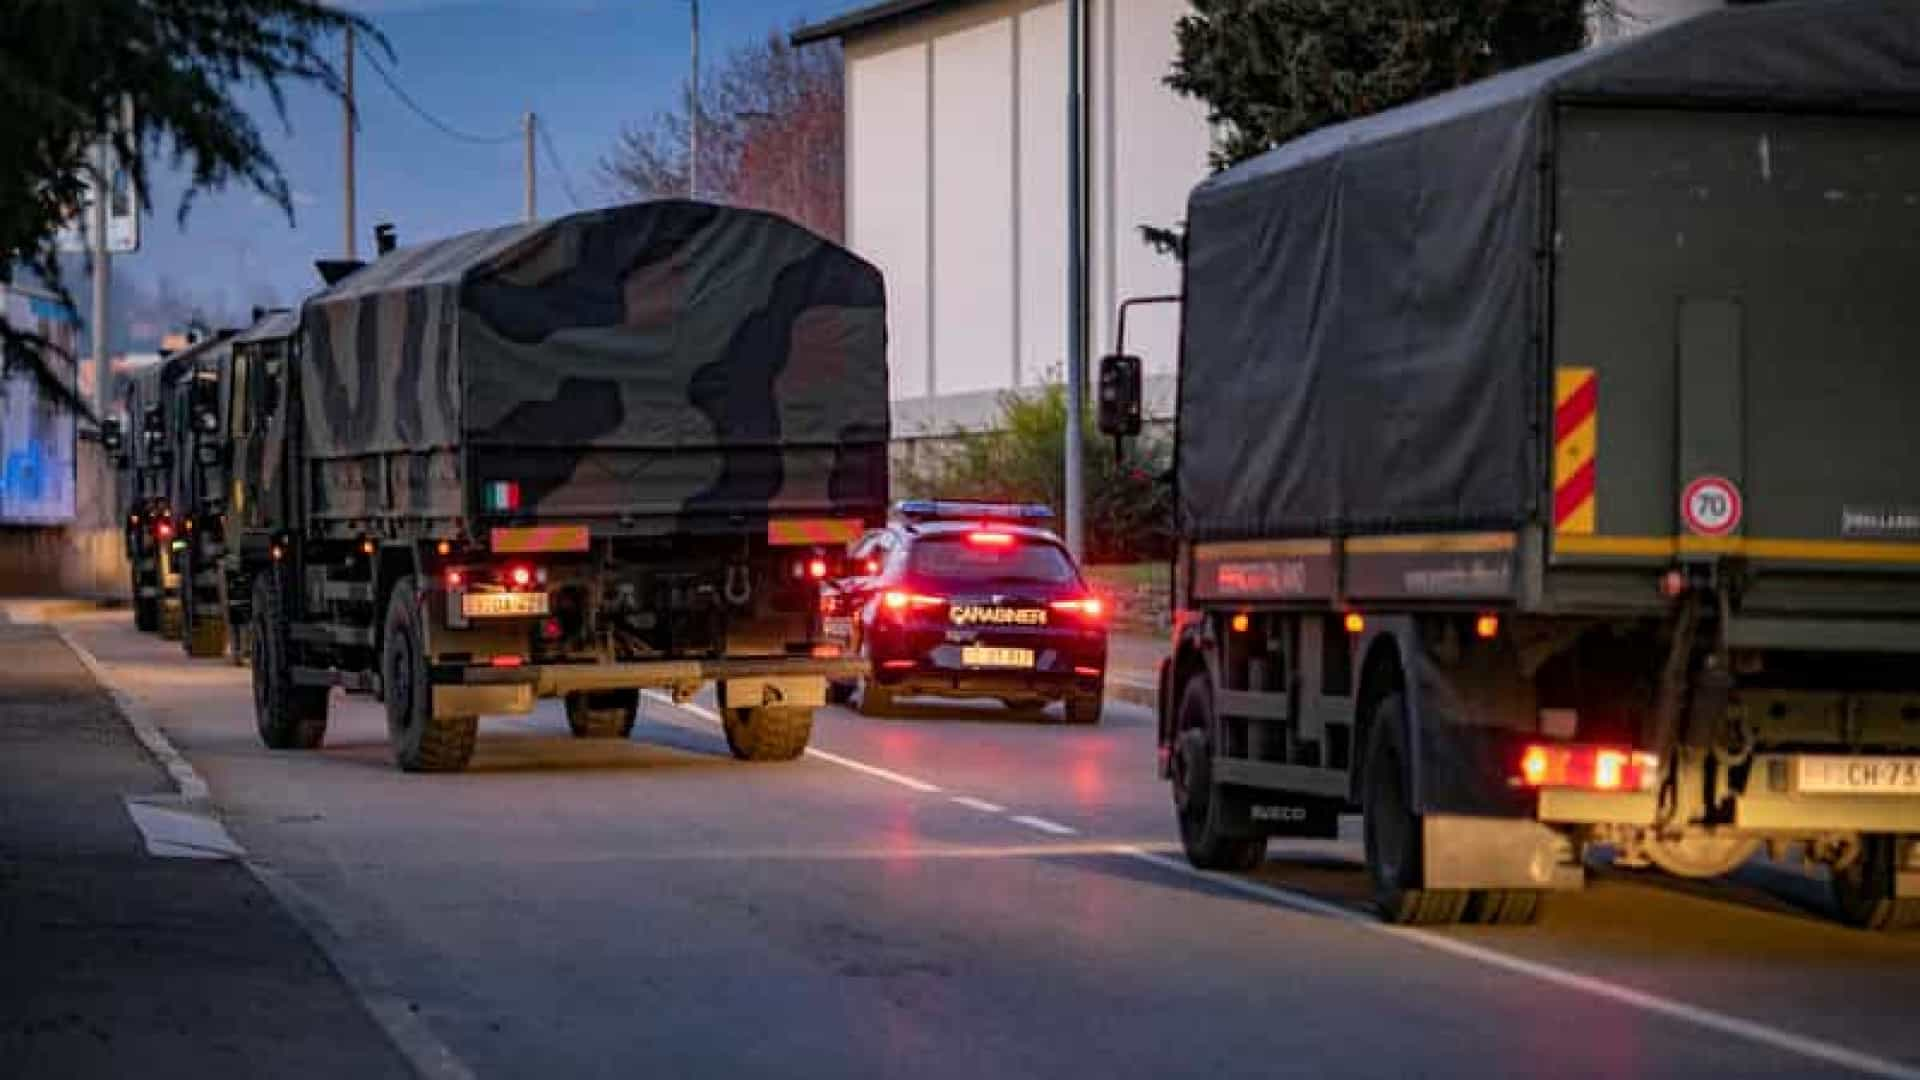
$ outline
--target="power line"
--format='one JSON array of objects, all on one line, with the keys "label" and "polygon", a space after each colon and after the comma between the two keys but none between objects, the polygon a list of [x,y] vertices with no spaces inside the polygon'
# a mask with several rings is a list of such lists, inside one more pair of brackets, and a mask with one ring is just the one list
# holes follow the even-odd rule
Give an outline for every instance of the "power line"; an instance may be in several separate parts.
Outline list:
[{"label": "power line", "polygon": [[584,209],[583,204],[576,193],[567,170],[553,146],[547,127],[543,124],[536,124],[537,131],[550,163],[560,179],[562,188],[575,209]]},{"label": "power line", "polygon": [[371,50],[363,44],[358,48],[380,78],[402,103],[422,119],[448,136],[466,142],[485,145],[503,144],[522,138],[521,133],[515,132],[496,137],[475,135],[455,128],[436,117],[415,101],[381,63]]}]

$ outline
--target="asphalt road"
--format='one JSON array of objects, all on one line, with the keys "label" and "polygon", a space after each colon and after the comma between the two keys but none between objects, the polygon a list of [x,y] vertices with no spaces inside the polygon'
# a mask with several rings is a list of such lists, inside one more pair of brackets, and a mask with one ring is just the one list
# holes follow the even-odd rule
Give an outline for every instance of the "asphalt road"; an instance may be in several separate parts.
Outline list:
[{"label": "asphalt road", "polygon": [[229,829],[423,1071],[442,1076],[1489,1076],[1920,1075],[1920,938],[1864,935],[1825,922],[1823,885],[1787,870],[1753,869],[1738,883],[1691,885],[1606,871],[1584,894],[1557,898],[1538,927],[1389,931],[1369,919],[1353,843],[1280,844],[1259,873],[1233,878],[1193,874],[1179,857],[1165,788],[1153,775],[1151,716],[1114,703],[1098,730],[1011,719],[995,707],[925,706],[883,722],[836,710],[821,714],[811,755],[789,766],[737,764],[704,711],[650,701],[631,742],[575,742],[551,703],[531,717],[487,721],[472,770],[457,776],[403,776],[390,766],[381,712],[360,699],[336,698],[324,750],[269,753],[255,737],[246,673],[135,633],[124,613],[69,621],[65,628],[160,725],[205,779]]}]

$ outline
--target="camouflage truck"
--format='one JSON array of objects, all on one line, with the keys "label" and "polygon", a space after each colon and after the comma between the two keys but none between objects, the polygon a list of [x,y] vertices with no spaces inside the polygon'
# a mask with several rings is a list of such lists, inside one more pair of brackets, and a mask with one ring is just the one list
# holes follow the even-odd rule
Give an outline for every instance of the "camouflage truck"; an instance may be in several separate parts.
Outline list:
[{"label": "camouflage truck", "polygon": [[829,679],[859,675],[859,664],[820,638],[819,582],[836,571],[846,542],[885,517],[888,425],[884,282],[872,265],[778,217],[687,202],[656,202],[489,230],[385,253],[307,300],[279,346],[242,334],[234,377],[244,402],[233,501],[260,736],[272,748],[315,748],[324,737],[331,686],[383,698],[395,762],[407,771],[464,769],[474,751],[478,715],[529,712],[539,698],[560,697],[576,737],[626,737],[645,687],[685,698],[714,683],[729,748],[743,760],[789,760],[803,752]]},{"label": "camouflage truck", "polygon": [[134,371],[120,384],[107,437],[121,477],[120,494],[125,517],[123,526],[136,628],[172,640],[181,637],[181,612],[174,592],[178,584],[176,547],[178,530],[172,500],[179,419],[170,410],[173,390],[183,370],[212,342],[203,342]]},{"label": "camouflage truck", "polygon": [[[1272,835],[1333,835],[1342,810],[1363,812],[1366,860],[1382,916],[1396,922],[1530,922],[1548,891],[1582,887],[1589,850],[1690,878],[1716,877],[1767,850],[1825,868],[1840,916],[1876,929],[1920,923],[1920,325],[1920,5],[1833,0],[1726,9],[1307,136],[1206,181],[1191,195],[1177,417],[1178,627],[1161,679],[1159,756],[1189,859],[1203,868],[1250,868]],[[1103,427],[1124,434],[1138,398],[1137,362],[1103,363]]]},{"label": "camouflage truck", "polygon": [[169,465],[166,471],[166,493],[175,533],[169,552],[172,573],[163,598],[168,610],[178,612],[182,649],[192,657],[218,657],[228,649],[228,620],[222,606],[222,565],[225,539],[228,445],[226,396],[232,359],[234,330],[222,330],[172,360],[175,369],[162,385]]}]

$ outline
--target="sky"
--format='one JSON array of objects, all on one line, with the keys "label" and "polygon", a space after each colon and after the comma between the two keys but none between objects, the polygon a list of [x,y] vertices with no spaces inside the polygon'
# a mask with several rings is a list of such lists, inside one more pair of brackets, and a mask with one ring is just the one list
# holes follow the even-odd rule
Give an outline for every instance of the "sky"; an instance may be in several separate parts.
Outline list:
[{"label": "sky", "polygon": [[[687,0],[347,0],[342,4],[370,17],[389,40],[395,59],[381,61],[409,96],[447,125],[474,136],[511,137],[497,144],[474,144],[443,134],[407,108],[363,59],[355,72],[361,119],[357,149],[359,254],[369,258],[373,224],[390,220],[404,245],[521,219],[523,205],[522,115],[534,111],[581,206],[605,205],[612,199],[597,166],[624,126],[643,124],[682,95],[690,56]],[[182,227],[175,217],[183,182],[179,173],[159,173],[139,252],[115,259],[115,269],[149,287],[166,277],[180,291],[211,305],[242,313],[253,303],[290,303],[319,285],[312,261],[343,254],[343,108],[323,91],[290,88],[284,124],[260,89],[240,93],[293,188],[294,220],[251,190],[198,197]],[[864,6],[865,0],[701,0],[703,69],[735,46],[764,34]],[[575,206],[546,149],[538,148],[538,211],[544,217],[570,211]]]}]

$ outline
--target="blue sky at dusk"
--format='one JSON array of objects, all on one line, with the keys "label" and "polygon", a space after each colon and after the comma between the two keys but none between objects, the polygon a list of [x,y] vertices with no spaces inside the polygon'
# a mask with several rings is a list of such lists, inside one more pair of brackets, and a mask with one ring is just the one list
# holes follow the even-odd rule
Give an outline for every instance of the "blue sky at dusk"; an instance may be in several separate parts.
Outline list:
[{"label": "blue sky at dusk", "polygon": [[[688,10],[685,0],[346,0],[387,34],[396,58],[385,65],[414,100],[451,126],[481,136],[517,134],[526,109],[537,113],[582,205],[611,202],[597,165],[624,126],[643,123],[682,95],[688,62]],[[284,127],[263,92],[244,95],[295,192],[296,223],[251,191],[232,190],[196,201],[183,229],[176,224],[179,179],[159,181],[140,253],[117,261],[116,269],[149,284],[164,274],[188,295],[237,311],[262,300],[291,301],[317,285],[313,259],[340,255],[343,243],[342,108],[336,100],[305,88],[290,90]],[[356,75],[360,109],[357,210],[362,258],[368,255],[374,222],[392,221],[405,244],[519,219],[522,209],[522,143],[518,138],[496,145],[471,145],[437,131],[403,105],[363,60]],[[758,35],[862,6],[857,0],[702,0],[703,68]],[[548,217],[574,208],[543,147],[539,153],[539,213]]]}]

